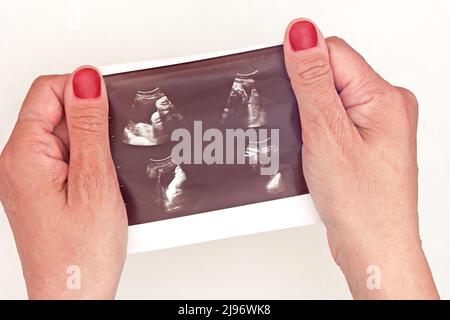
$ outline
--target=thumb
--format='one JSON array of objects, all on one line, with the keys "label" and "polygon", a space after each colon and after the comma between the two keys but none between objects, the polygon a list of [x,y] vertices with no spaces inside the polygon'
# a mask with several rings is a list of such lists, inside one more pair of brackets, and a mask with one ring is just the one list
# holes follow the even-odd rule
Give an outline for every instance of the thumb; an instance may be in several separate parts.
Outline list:
[{"label": "thumb", "polygon": [[322,136],[333,137],[335,141],[340,141],[342,136],[355,129],[349,120],[335,87],[333,75],[327,45],[320,31],[311,21],[304,19],[299,19],[292,22],[287,29],[284,44],[284,54],[287,71],[290,78],[292,87],[298,101],[302,130],[303,141],[305,145],[327,140]]},{"label": "thumb", "polygon": [[95,67],[85,66],[77,69],[67,80],[64,95],[64,104],[70,144],[70,155],[68,181],[69,195],[80,197],[96,195],[108,185],[111,180],[111,174],[115,175],[109,144],[108,102],[105,84],[100,72]]}]

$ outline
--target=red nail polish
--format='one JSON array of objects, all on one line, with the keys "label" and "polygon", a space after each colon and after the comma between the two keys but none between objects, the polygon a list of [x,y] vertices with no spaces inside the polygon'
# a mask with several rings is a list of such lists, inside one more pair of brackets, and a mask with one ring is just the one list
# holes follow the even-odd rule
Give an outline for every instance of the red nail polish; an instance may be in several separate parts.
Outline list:
[{"label": "red nail polish", "polygon": [[77,98],[86,99],[91,99],[100,97],[101,91],[101,81],[100,76],[96,70],[91,68],[86,68],[78,70],[74,75],[73,78],[73,89],[74,93]]},{"label": "red nail polish", "polygon": [[308,49],[317,46],[317,32],[315,26],[311,22],[307,21],[296,21],[291,27],[289,34],[289,38],[291,46],[294,51],[298,51]]}]

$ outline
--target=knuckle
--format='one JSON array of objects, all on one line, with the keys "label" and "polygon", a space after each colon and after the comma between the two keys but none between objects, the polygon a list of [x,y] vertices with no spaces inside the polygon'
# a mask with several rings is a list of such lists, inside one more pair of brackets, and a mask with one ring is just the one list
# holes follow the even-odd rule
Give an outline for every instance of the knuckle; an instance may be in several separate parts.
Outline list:
[{"label": "knuckle", "polygon": [[107,113],[105,109],[98,106],[84,106],[74,106],[73,114],[70,114],[70,126],[76,131],[85,132],[91,134],[98,134],[102,133],[106,130],[108,121],[108,117]]},{"label": "knuckle", "polygon": [[[379,116],[389,116],[390,113],[395,110],[398,103],[398,93],[393,87],[389,85],[385,85],[381,86],[368,81],[360,87],[360,91],[363,92],[362,98],[371,108],[371,113],[379,114]],[[389,112],[385,111],[389,110]]]},{"label": "knuckle", "polygon": [[399,93],[399,104],[402,109],[406,113],[406,117],[408,118],[410,123],[414,126],[416,126],[418,121],[419,106],[418,101],[416,97],[413,92],[408,89],[401,87],[397,87],[397,89]]},{"label": "knuckle", "polygon": [[302,61],[297,65],[295,73],[297,80],[304,86],[317,87],[326,86],[330,85],[333,81],[331,74],[331,67],[327,57],[319,56]]},{"label": "knuckle", "polygon": [[346,42],[345,40],[339,37],[335,36],[329,36],[331,37],[327,37],[325,40],[327,44],[327,46],[333,46],[343,44],[347,43]]},{"label": "knuckle", "polygon": [[21,162],[18,162],[12,150],[6,146],[0,155],[0,202],[4,202],[6,195],[12,191],[14,187],[14,182],[17,181],[18,165]]},{"label": "knuckle", "polygon": [[405,103],[411,106],[412,107],[418,107],[418,100],[414,93],[408,89],[406,88],[401,87],[397,87],[402,96],[405,101]]},{"label": "knuckle", "polygon": [[[7,154],[6,156],[5,151],[4,149],[0,155],[0,176],[3,177],[4,173],[5,169],[4,171],[5,165],[5,158],[7,158]],[[1,179],[0,182],[4,180],[2,179]]]},{"label": "knuckle", "polygon": [[49,84],[54,78],[54,76],[52,75],[41,75],[34,79],[34,80],[31,86],[32,89],[40,88]]},{"label": "knuckle", "polygon": [[0,173],[2,176],[7,173],[14,169],[17,165],[17,164],[10,150],[7,145],[3,150],[0,155]]}]

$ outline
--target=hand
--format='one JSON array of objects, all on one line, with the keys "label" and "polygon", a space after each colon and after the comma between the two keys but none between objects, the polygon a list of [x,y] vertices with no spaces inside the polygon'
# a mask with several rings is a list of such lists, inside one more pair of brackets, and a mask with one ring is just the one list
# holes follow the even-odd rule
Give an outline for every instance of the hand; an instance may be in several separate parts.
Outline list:
[{"label": "hand", "polygon": [[[29,298],[114,298],[126,255],[127,229],[127,217],[110,151],[108,132],[108,103],[104,81],[96,69],[89,67],[79,68],[73,75],[42,76],[35,80],[24,102],[13,132],[0,157],[0,198],[12,228],[21,260]],[[69,272],[74,272],[72,284]]]},{"label": "hand", "polygon": [[[380,77],[354,49],[341,39],[335,37],[324,39],[318,28],[311,22],[300,19],[291,23],[287,29],[284,45],[286,67],[299,105],[303,143],[302,154],[305,179],[316,207],[327,229],[328,238],[333,257],[344,273],[354,298],[439,298],[421,245],[418,227],[418,175],[416,149],[416,136],[418,116],[418,104],[413,94],[406,89],[393,86]],[[380,289],[370,290],[367,285],[367,268],[373,265],[380,269]]]}]

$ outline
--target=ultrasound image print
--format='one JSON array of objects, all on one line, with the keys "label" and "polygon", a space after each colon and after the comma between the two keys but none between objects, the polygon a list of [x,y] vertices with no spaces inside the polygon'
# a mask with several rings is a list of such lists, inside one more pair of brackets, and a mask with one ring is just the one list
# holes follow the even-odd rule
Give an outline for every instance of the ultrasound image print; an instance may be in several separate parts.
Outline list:
[{"label": "ultrasound image print", "polygon": [[[110,140],[112,153],[127,210],[129,224],[133,225],[168,219],[309,193],[302,173],[301,154],[301,135],[297,103],[285,69],[282,45],[209,59],[105,76],[110,106]],[[174,164],[170,156],[172,149],[177,143],[170,141],[170,134],[176,128],[182,127],[194,135],[194,121],[201,121],[203,129],[215,128],[224,133],[227,129],[247,128],[262,129],[279,129],[279,169],[273,175],[261,175],[258,168],[262,166],[260,157],[273,151],[257,142],[245,141],[246,164]],[[201,140],[203,147],[209,143]],[[251,157],[259,161],[250,162]]]},{"label": "ultrasound image print", "polygon": [[123,136],[123,142],[127,144],[141,146],[149,146],[158,145],[169,141],[171,131],[178,126],[179,126],[183,118],[182,116],[174,106],[166,95],[165,96],[159,87],[149,91],[138,90],[131,108],[130,119],[124,129]]}]

